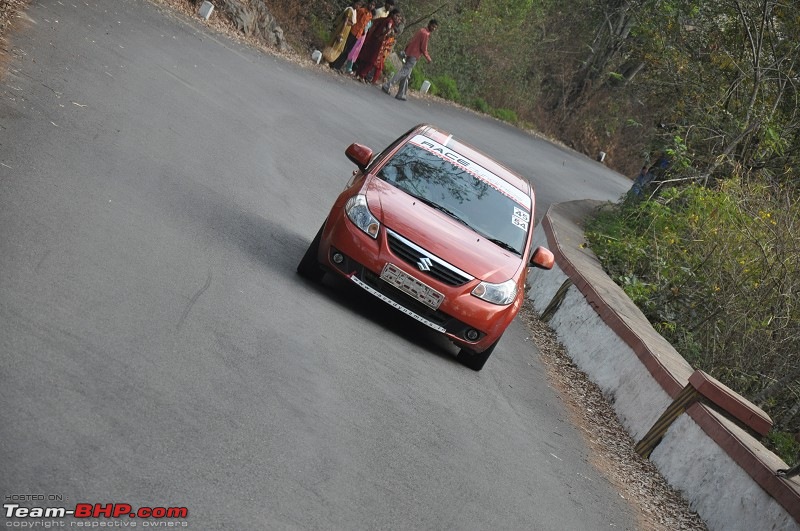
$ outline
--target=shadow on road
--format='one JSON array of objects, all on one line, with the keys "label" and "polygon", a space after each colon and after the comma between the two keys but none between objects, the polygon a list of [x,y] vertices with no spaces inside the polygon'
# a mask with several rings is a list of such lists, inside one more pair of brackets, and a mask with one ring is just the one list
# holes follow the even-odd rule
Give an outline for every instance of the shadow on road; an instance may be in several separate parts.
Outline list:
[{"label": "shadow on road", "polygon": [[312,289],[316,296],[322,296],[361,319],[372,321],[404,338],[417,346],[441,357],[455,361],[456,347],[441,335],[385,304],[354,286],[344,279],[328,273],[322,283],[311,283],[298,276],[295,269],[313,237],[313,232],[308,235],[300,234],[292,229],[292,224],[285,219],[273,220],[261,213],[246,209],[235,201],[208,187],[200,185],[183,189],[171,203],[170,208],[192,224],[204,228],[202,237],[210,239],[214,246],[219,246],[226,252],[240,253],[249,261],[273,274],[286,279],[298,290]]}]

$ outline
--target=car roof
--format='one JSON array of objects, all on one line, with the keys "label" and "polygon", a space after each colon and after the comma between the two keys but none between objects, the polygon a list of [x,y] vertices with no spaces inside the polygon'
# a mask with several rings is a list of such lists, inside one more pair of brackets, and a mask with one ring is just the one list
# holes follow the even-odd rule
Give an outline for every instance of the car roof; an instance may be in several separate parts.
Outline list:
[{"label": "car roof", "polygon": [[492,158],[470,145],[458,139],[454,138],[452,134],[429,124],[420,124],[409,132],[408,139],[417,134],[421,134],[448,148],[464,155],[468,158],[506,181],[528,195],[533,195],[533,186],[529,181]]}]

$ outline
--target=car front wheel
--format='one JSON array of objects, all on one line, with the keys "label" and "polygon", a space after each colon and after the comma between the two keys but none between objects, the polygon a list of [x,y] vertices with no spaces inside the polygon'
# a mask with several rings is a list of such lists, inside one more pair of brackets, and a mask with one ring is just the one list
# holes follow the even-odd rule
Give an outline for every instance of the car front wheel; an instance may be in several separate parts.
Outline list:
[{"label": "car front wheel", "polygon": [[479,371],[481,370],[499,342],[500,338],[498,338],[492,345],[482,352],[478,353],[466,348],[461,348],[459,353],[457,356],[458,361],[467,367],[475,371]]},{"label": "car front wheel", "polygon": [[320,265],[317,257],[322,234],[324,227],[323,223],[297,267],[297,271],[299,275],[309,280],[316,282],[320,281],[323,277],[325,273],[324,269]]}]

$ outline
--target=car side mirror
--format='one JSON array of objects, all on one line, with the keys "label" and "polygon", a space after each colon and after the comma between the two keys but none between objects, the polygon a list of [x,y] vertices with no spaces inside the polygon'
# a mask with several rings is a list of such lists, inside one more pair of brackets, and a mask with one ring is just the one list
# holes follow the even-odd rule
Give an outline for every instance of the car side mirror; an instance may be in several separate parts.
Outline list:
[{"label": "car side mirror", "polygon": [[374,152],[369,148],[361,144],[353,143],[345,151],[347,158],[358,166],[361,171],[365,171],[366,168],[371,160]]},{"label": "car side mirror", "polygon": [[553,268],[554,262],[554,256],[552,252],[544,247],[540,246],[535,249],[528,266],[549,270]]}]

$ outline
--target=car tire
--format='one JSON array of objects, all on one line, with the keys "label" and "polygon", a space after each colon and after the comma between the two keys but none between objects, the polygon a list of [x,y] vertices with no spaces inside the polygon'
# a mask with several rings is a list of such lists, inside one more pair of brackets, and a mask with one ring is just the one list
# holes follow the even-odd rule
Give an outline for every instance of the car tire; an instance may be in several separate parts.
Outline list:
[{"label": "car tire", "polygon": [[459,353],[457,356],[457,360],[465,366],[475,371],[480,371],[484,366],[486,362],[493,352],[500,339],[499,337],[492,345],[482,352],[478,353],[466,348],[461,348]]},{"label": "car tire", "polygon": [[311,281],[318,282],[324,277],[325,271],[318,262],[318,252],[324,226],[323,223],[304,255],[297,267],[297,273],[301,276]]}]

